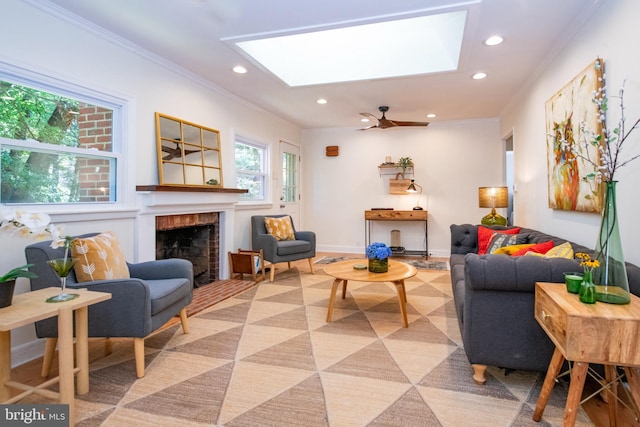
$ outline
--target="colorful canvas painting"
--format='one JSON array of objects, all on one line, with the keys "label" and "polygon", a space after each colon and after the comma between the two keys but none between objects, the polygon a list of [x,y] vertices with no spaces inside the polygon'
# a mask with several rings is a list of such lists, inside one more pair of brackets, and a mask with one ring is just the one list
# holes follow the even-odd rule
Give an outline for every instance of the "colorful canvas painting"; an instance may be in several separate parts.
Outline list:
[{"label": "colorful canvas painting", "polygon": [[592,159],[599,160],[599,152],[595,146],[586,147],[584,143],[584,136],[581,131],[581,124],[597,133],[601,132],[602,124],[598,119],[598,110],[592,98],[599,85],[603,84],[603,59],[597,59],[548,100],[545,105],[547,140],[549,205],[552,209],[592,212],[601,212],[603,200],[603,185],[592,180],[586,179],[587,175],[593,172],[593,167],[583,160],[578,153]]}]

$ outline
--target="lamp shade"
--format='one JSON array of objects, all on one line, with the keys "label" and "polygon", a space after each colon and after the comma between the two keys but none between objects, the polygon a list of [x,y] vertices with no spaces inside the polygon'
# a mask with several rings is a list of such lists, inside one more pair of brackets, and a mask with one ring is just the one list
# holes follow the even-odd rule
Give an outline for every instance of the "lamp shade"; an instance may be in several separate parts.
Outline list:
[{"label": "lamp shade", "polygon": [[484,208],[504,208],[508,207],[508,187],[504,186],[499,187],[479,187],[478,190],[479,203],[479,207]]}]

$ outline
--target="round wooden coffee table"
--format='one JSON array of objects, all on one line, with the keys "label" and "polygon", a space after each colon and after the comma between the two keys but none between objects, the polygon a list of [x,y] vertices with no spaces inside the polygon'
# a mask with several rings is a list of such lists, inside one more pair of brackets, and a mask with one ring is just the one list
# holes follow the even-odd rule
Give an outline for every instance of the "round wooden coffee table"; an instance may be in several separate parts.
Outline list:
[{"label": "round wooden coffee table", "polygon": [[349,280],[357,281],[376,282],[391,282],[396,286],[402,319],[404,328],[408,328],[408,323],[406,309],[406,303],[407,299],[404,281],[416,275],[417,271],[415,267],[398,261],[389,261],[389,268],[387,272],[383,273],[373,273],[368,271],[368,269],[362,270],[354,269],[354,265],[360,264],[364,265],[368,265],[368,259],[353,259],[330,264],[323,269],[325,273],[335,278],[332,286],[326,322],[331,322],[332,311],[338,286],[342,282],[343,286],[342,291],[342,300],[346,295],[346,288]]}]

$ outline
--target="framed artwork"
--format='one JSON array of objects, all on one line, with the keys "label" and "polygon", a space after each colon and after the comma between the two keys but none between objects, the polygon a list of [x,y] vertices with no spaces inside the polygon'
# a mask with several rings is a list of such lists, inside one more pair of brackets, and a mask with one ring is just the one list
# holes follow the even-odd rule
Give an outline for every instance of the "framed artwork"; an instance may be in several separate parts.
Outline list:
[{"label": "framed artwork", "polygon": [[590,129],[598,134],[602,133],[602,123],[598,119],[598,110],[593,98],[598,88],[604,84],[603,77],[604,61],[598,58],[549,99],[545,105],[546,130],[547,138],[548,190],[549,207],[553,209],[592,212],[601,212],[603,201],[603,185],[586,176],[594,172],[593,167],[580,157],[589,157],[599,164],[599,152],[597,147],[585,145],[582,129]]}]

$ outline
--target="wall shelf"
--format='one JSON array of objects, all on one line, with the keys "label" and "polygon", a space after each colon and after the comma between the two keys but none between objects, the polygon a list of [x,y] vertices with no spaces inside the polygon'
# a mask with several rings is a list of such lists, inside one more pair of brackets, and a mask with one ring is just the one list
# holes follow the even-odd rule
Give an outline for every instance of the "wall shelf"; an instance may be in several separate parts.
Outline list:
[{"label": "wall shelf", "polygon": [[[392,175],[397,176],[399,173],[402,177],[402,168],[398,167],[394,164],[382,164],[378,166],[380,176],[387,175]],[[410,175],[412,178],[413,176],[414,167],[410,167],[406,169],[404,174],[405,178]]]}]

